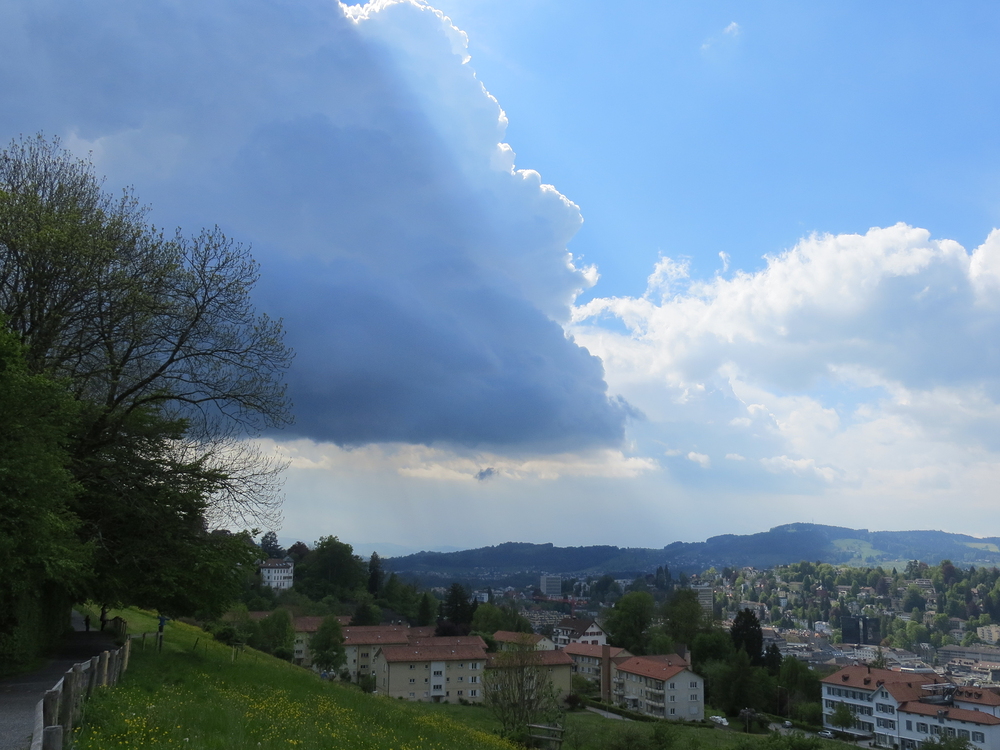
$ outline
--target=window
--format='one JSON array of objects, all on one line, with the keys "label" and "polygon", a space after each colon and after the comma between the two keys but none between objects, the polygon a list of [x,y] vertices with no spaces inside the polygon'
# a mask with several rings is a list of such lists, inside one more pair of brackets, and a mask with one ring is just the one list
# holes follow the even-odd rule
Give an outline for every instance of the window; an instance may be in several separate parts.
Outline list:
[{"label": "window", "polygon": [[433,673],[434,676],[441,676],[443,675],[443,671],[441,670],[435,670]]},{"label": "window", "polygon": [[906,720],[906,728],[908,731],[912,731],[912,721],[910,720]]},{"label": "window", "polygon": [[478,691],[474,689],[469,691],[468,693],[470,697],[477,697],[478,693]]},{"label": "window", "polygon": [[410,678],[409,681],[410,684],[414,684],[415,682],[415,678]]},{"label": "window", "polygon": [[985,740],[985,736],[983,732],[972,731],[972,741],[978,743],[983,743]]},{"label": "window", "polygon": [[676,700],[676,696],[674,695],[669,696],[669,702],[675,702]]},{"label": "window", "polygon": [[477,662],[473,662],[472,664],[471,662],[469,668],[475,670],[479,669],[479,663]]},{"label": "window", "polygon": [[956,733],[955,728],[951,727],[947,727],[946,729],[946,733],[948,737],[955,737]]},{"label": "window", "polygon": [[942,734],[940,726],[933,724],[930,727],[931,734],[937,735],[941,735]]},{"label": "window", "polygon": [[369,652],[362,652],[360,655],[360,657],[364,659],[369,657]]},{"label": "window", "polygon": [[458,696],[462,696],[464,691],[460,690],[456,692]]},{"label": "window", "polygon": [[970,739],[970,734],[969,730],[959,729],[958,731],[958,735],[959,737],[967,740]]},{"label": "window", "polygon": [[409,667],[410,670],[414,670],[416,667],[416,665],[414,664],[410,664]]},{"label": "window", "polygon": [[676,683],[672,682],[669,683],[669,688],[672,690],[676,688]]},{"label": "window", "polygon": [[413,698],[415,697],[415,693],[413,692],[409,692],[408,696],[411,698]]},{"label": "window", "polygon": [[464,677],[462,676],[460,676],[456,679],[459,681],[463,681],[464,679]]},{"label": "window", "polygon": [[439,691],[443,690],[443,684],[436,684],[432,685],[432,690]]},{"label": "window", "polygon": [[917,722],[916,727],[917,732],[922,733],[928,733],[928,727],[927,723]]},{"label": "window", "polygon": [[470,676],[469,681],[471,683],[478,683],[478,676]]},{"label": "window", "polygon": [[696,680],[695,681],[691,681],[689,685],[690,688],[697,688],[698,686],[698,684]]},{"label": "window", "polygon": [[669,714],[671,715],[675,715],[676,713],[676,709],[674,708],[670,708],[669,710]]},{"label": "window", "polygon": [[689,701],[697,701],[698,699],[698,695],[696,694],[691,694],[689,697]]}]

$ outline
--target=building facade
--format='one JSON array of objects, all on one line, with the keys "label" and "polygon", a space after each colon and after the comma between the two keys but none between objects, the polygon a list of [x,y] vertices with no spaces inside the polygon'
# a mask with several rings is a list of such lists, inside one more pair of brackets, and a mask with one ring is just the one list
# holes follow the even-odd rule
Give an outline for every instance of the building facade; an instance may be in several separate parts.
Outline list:
[{"label": "building facade", "polygon": [[294,569],[294,562],[289,558],[282,559],[271,558],[261,563],[259,569],[262,585],[269,587],[274,590],[279,591],[291,589],[293,585]]},{"label": "building facade", "polygon": [[487,656],[484,648],[477,645],[450,646],[446,645],[430,645],[412,646],[386,645],[376,649],[373,661],[377,693],[391,697],[414,701],[458,703],[462,699],[476,704],[483,700],[483,675]]},{"label": "building facade", "polygon": [[671,720],[700,721],[704,719],[704,681],[700,676],[691,671],[686,662],[673,655],[665,656],[642,656],[616,660],[612,669],[613,697],[616,703],[631,710],[651,716]]},{"label": "building facade", "polygon": [[[832,730],[845,732],[861,739],[870,739],[878,747],[914,750],[927,740],[933,738],[961,738],[984,750],[1000,750],[1000,691],[976,687],[960,687],[935,674],[875,669],[864,666],[850,666],[822,680],[824,726]],[[854,723],[848,727],[834,726],[833,719],[841,703],[847,707]]]}]

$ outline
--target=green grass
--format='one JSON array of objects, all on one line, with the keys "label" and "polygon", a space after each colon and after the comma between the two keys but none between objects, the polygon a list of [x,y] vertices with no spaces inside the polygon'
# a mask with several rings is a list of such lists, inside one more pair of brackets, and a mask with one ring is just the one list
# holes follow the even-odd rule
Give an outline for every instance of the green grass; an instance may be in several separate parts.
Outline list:
[{"label": "green grass", "polygon": [[[279,748],[367,750],[506,750],[515,747],[502,739],[453,721],[447,714],[415,710],[413,705],[364,694],[348,686],[324,682],[308,671],[248,649],[235,659],[233,650],[214,641],[197,628],[172,621],[166,625],[163,653],[134,643],[129,671],[118,687],[98,692],[87,705],[84,726],[76,732],[76,747],[82,750],[179,747],[212,750],[274,749]],[[127,615],[131,631],[149,631],[144,615],[130,610]]]}]

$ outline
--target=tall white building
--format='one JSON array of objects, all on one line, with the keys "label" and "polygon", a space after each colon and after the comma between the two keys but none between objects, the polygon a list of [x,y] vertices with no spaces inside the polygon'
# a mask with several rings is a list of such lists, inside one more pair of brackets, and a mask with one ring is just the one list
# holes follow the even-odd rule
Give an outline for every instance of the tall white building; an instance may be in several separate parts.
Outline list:
[{"label": "tall white building", "polygon": [[262,563],[259,569],[262,584],[278,591],[290,589],[293,585],[294,563],[290,558],[281,559],[271,558]]},{"label": "tall white building", "polygon": [[540,579],[540,589],[545,596],[553,598],[560,598],[562,595],[562,579],[558,576],[549,576],[543,575]]}]

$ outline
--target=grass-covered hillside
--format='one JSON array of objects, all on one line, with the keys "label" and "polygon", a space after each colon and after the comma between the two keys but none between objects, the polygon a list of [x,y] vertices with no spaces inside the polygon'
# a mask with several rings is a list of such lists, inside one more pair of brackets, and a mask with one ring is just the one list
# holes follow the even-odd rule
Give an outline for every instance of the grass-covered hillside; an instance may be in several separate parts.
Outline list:
[{"label": "grass-covered hillside", "polygon": [[[104,750],[109,747],[146,748],[176,747],[225,750],[309,748],[359,750],[506,750],[515,747],[498,737],[464,726],[441,714],[416,710],[412,706],[364,694],[350,687],[323,681],[308,671],[251,650],[235,655],[234,650],[208,638],[200,629],[172,621],[166,625],[164,651],[157,653],[149,640],[144,651],[135,641],[129,671],[118,687],[100,692],[87,704],[84,727],[76,733],[79,750]],[[129,612],[130,628],[137,631],[155,629],[154,621]]]}]

